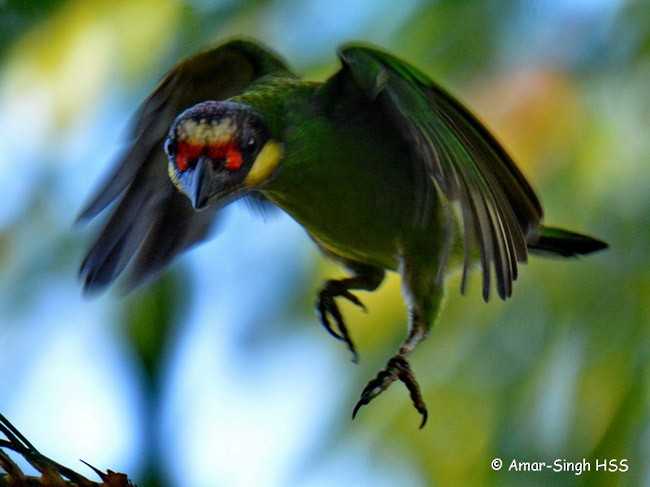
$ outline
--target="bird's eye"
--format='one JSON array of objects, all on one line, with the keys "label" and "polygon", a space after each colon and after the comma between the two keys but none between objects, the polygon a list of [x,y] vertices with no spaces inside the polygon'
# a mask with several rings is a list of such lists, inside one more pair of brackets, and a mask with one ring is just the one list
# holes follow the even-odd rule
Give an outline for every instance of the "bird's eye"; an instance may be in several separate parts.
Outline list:
[{"label": "bird's eye", "polygon": [[257,140],[254,136],[250,136],[247,141],[246,143],[247,147],[251,152],[255,150],[257,146]]},{"label": "bird's eye", "polygon": [[173,146],[175,145],[170,138],[166,138],[164,145],[164,149],[166,153],[168,156],[172,156],[174,152],[175,147]]}]

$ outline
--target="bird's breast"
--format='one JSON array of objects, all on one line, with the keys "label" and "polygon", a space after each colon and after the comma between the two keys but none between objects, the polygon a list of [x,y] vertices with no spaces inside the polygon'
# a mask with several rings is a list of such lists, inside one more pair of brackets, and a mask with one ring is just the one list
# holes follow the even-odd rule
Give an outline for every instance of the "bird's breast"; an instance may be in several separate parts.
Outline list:
[{"label": "bird's breast", "polygon": [[373,124],[366,126],[355,124],[333,124],[319,118],[304,119],[287,131],[285,142],[285,158],[276,176],[263,191],[265,195],[297,220],[320,245],[335,255],[389,269],[396,269],[401,242],[408,236],[416,211],[415,180],[407,149],[402,141],[384,127]]}]

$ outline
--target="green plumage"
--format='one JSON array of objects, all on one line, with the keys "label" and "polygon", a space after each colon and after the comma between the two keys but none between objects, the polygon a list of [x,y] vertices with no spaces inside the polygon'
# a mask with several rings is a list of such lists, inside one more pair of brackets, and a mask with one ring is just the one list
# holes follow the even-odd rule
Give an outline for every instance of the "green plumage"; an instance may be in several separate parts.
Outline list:
[{"label": "green plumage", "polygon": [[133,258],[130,282],[135,285],[167,264],[175,255],[204,238],[218,208],[239,197],[248,196],[275,204],[295,218],[328,256],[339,261],[354,274],[349,278],[327,281],[319,293],[317,308],[322,324],[357,356],[334,298],[341,297],[363,306],[349,290],[378,288],[386,270],[400,272],[409,309],[409,332],[398,352],[365,388],[354,413],[397,380],[404,382],[425,423],[426,408],[406,358],[427,335],[440,309],[445,274],[457,267],[463,267],[462,292],[471,266],[478,262],[483,279],[483,297],[488,301],[493,287],[503,300],[511,295],[519,264],[526,261],[529,251],[565,256],[585,254],[607,247],[603,242],[580,234],[542,226],[542,206],[520,171],[491,134],[462,104],[418,70],[390,54],[363,46],[348,46],[339,52],[343,67],[324,83],[301,81],[273,54],[250,42],[234,41],[189,58],[175,67],[140,108],[130,149],[113,175],[80,217],[92,218],[115,198],[119,200],[110,221],[91,249],[81,268],[87,290],[99,289],[114,280]]},{"label": "green plumage", "polygon": [[[290,214],[325,248],[342,257],[393,270],[397,268],[397,240],[411,231],[416,200],[415,193],[408,189],[414,187],[414,175],[403,159],[407,149],[405,144],[387,125],[383,124],[375,111],[363,111],[357,115],[333,113],[332,107],[320,102],[322,87],[308,84],[288,94],[282,93],[287,103],[282,131],[278,138],[284,145],[286,156],[276,176],[259,191]],[[242,96],[241,102],[248,102],[247,96]],[[250,106],[259,110],[253,101]]]}]

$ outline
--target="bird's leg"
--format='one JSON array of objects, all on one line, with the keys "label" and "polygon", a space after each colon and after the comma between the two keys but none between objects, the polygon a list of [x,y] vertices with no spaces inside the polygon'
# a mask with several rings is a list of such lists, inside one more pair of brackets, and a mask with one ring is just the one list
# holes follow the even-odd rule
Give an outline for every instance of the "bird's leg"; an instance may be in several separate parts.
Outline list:
[{"label": "bird's leg", "polygon": [[[373,291],[382,283],[385,273],[382,269],[364,264],[353,262],[345,262],[347,268],[354,272],[354,276],[338,280],[327,280],[318,294],[317,307],[320,322],[331,335],[345,342],[353,356],[353,361],[357,363],[358,359],[356,350],[347,330],[343,317],[335,301],[335,297],[343,297],[365,310],[365,305],[349,290],[354,289]],[[336,330],[332,326],[329,316],[335,320]]]},{"label": "bird's leg", "polygon": [[428,413],[418,383],[407,360],[408,355],[427,337],[433,321],[439,310],[443,295],[440,284],[429,282],[422,286],[412,286],[403,274],[404,281],[404,291],[407,296],[410,307],[409,333],[396,355],[391,358],[383,369],[366,385],[353,411],[353,419],[361,407],[366,405],[388,388],[394,381],[399,380],[403,382],[408,390],[416,410],[422,415],[421,428],[426,424]]}]

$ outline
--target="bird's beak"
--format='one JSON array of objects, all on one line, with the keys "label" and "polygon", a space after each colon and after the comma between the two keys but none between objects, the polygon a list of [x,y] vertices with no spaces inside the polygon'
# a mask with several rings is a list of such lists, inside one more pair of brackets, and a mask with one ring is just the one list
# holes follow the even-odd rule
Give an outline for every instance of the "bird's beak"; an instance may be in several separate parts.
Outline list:
[{"label": "bird's beak", "polygon": [[212,193],[212,183],[213,179],[210,175],[211,168],[209,159],[202,157],[200,157],[192,173],[192,179],[188,189],[190,190],[188,195],[195,210],[201,210],[207,206],[209,198]]},{"label": "bird's beak", "polygon": [[223,168],[222,161],[216,161],[207,157],[200,157],[194,169],[191,174],[191,179],[188,184],[186,194],[189,198],[195,210],[201,210],[209,206],[218,202],[224,204],[232,200],[227,196],[232,196],[240,185],[235,174]]},{"label": "bird's beak", "polygon": [[198,211],[218,202],[222,204],[226,204],[231,201],[241,184],[236,175],[223,167],[222,161],[216,161],[207,157],[200,157],[192,171],[187,173],[185,180],[182,177],[178,180],[181,184],[182,190],[190,200],[194,209]]}]

